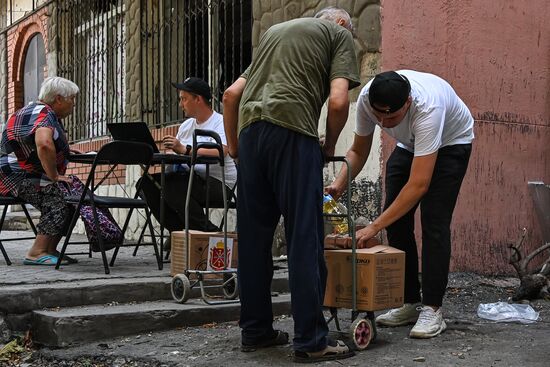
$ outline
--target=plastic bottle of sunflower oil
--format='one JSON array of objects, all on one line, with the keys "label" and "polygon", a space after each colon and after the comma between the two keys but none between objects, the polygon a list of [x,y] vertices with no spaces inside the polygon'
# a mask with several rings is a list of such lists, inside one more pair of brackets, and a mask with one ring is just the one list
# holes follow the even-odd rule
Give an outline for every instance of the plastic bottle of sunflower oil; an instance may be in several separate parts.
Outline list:
[{"label": "plastic bottle of sunflower oil", "polygon": [[[344,205],[334,200],[330,194],[324,194],[323,199],[323,212],[326,214],[347,214],[347,210]],[[342,234],[348,234],[348,229],[347,218],[341,217],[332,217],[328,216],[328,222],[333,224],[333,228],[335,233]]]}]

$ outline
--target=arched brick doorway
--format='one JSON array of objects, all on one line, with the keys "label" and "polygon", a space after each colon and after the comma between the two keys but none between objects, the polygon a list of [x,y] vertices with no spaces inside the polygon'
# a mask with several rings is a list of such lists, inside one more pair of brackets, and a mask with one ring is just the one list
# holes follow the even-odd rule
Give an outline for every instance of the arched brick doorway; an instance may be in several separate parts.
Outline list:
[{"label": "arched brick doorway", "polygon": [[[15,111],[24,106],[27,100],[24,93],[24,82],[26,70],[25,68],[27,52],[32,47],[31,43],[36,42],[35,49],[42,46],[38,44],[39,40],[34,38],[39,35],[43,45],[43,49],[44,58],[48,54],[47,7],[43,8],[21,20],[14,26],[8,29],[7,33],[8,63],[7,67],[8,71],[8,114],[14,113]],[[47,76],[45,62],[41,69],[41,77]],[[38,64],[36,67],[36,73],[38,73]],[[37,77],[36,85],[40,82]]]}]

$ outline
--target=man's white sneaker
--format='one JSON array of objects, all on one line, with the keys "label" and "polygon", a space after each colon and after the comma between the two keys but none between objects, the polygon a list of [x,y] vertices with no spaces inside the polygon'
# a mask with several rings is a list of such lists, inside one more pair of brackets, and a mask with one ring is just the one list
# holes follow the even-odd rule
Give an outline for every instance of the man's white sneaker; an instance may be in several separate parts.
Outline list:
[{"label": "man's white sneaker", "polygon": [[431,338],[436,336],[443,332],[447,327],[442,315],[441,308],[435,311],[431,307],[427,306],[419,307],[420,313],[418,320],[415,325],[412,329],[410,333],[410,338]]},{"label": "man's white sneaker", "polygon": [[419,316],[420,311],[419,310],[418,303],[413,304],[405,303],[401,308],[392,309],[386,313],[379,315],[376,319],[376,323],[380,325],[387,326],[399,326],[411,324],[416,322]]}]

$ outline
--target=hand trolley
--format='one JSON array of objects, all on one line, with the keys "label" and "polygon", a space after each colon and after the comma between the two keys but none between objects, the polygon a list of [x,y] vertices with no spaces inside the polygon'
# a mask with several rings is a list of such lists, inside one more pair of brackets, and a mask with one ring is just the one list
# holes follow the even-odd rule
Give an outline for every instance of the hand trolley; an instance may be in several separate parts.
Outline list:
[{"label": "hand trolley", "polygon": [[[347,196],[347,214],[323,214],[326,218],[346,218],[348,225],[348,233],[352,240],[352,248],[351,265],[352,278],[351,322],[350,329],[348,333],[349,336],[358,350],[362,350],[366,349],[370,342],[375,340],[377,334],[374,316],[374,312],[361,310],[357,309],[357,282],[356,247],[355,224],[351,214],[351,182],[352,184],[350,165],[344,156],[326,157],[326,162],[343,162],[347,168],[348,195]],[[326,321],[329,325],[333,321],[338,332],[345,333],[341,329],[338,316],[338,309],[335,307],[329,307],[331,317]],[[360,315],[361,313],[366,313],[362,318]],[[329,272],[328,277],[332,276]]]},{"label": "hand trolley", "polygon": [[[191,294],[191,290],[198,285],[200,288],[202,300],[209,305],[233,303],[237,303],[238,291],[237,273],[236,269],[228,269],[227,240],[227,222],[228,205],[225,181],[225,159],[222,142],[219,136],[216,132],[208,130],[196,129],[193,134],[193,149],[190,164],[190,168],[185,210],[186,259],[190,259],[189,212],[189,203],[192,189],[195,166],[197,164],[206,164],[206,174],[208,178],[210,164],[219,164],[222,168],[222,179],[224,210],[223,230],[224,236],[224,268],[221,270],[204,270],[186,269],[184,273],[175,275],[172,280],[171,285],[171,290],[174,300],[180,303],[185,303],[189,298]],[[200,148],[215,149],[220,153],[217,157],[204,156],[198,157],[197,152]],[[225,300],[216,300],[205,292],[209,288],[221,289]],[[205,283],[205,275],[222,275],[222,279],[213,280]],[[211,137],[216,142],[197,142],[197,136]],[[208,179],[207,182],[207,196],[206,201],[208,204]]]}]

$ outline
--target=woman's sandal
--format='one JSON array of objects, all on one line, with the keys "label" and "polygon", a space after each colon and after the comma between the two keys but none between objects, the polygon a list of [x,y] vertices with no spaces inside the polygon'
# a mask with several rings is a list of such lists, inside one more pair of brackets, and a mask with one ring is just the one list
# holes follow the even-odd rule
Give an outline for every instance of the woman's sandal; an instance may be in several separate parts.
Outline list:
[{"label": "woman's sandal", "polygon": [[273,337],[268,339],[263,340],[256,343],[251,344],[247,344],[241,343],[241,352],[252,352],[258,349],[270,347],[274,346],[285,345],[289,343],[289,334],[280,330],[275,330],[275,333]]},{"label": "woman's sandal", "polygon": [[[74,264],[78,263],[78,260],[74,258],[67,256],[69,255],[64,255],[63,257],[63,261],[66,261],[66,264]],[[59,257],[60,256],[60,252],[56,250],[53,255],[57,257]]]},{"label": "woman's sandal", "polygon": [[313,363],[331,360],[343,359],[351,357],[355,355],[355,354],[343,341],[339,340],[334,341],[329,338],[328,343],[326,348],[320,351],[316,352],[310,352],[294,351],[294,362],[299,363]]},{"label": "woman's sandal", "polygon": [[[23,262],[24,265],[30,265],[51,266],[55,266],[57,263],[58,259],[59,258],[54,255],[48,254],[50,255],[45,255],[40,257],[36,259],[25,258]],[[67,264],[62,262],[63,266]]]}]

